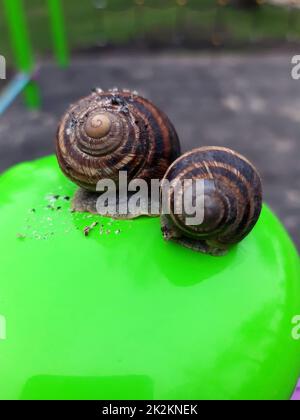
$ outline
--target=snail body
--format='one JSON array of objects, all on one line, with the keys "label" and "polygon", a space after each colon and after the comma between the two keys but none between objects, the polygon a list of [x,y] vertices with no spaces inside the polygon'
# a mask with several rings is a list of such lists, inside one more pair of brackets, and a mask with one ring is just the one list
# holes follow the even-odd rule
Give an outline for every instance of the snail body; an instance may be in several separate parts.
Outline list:
[{"label": "snail body", "polygon": [[[167,196],[170,212],[162,216],[162,231],[166,240],[172,240],[195,250],[215,255],[225,254],[231,246],[240,242],[251,232],[258,220],[262,209],[262,186],[260,177],[255,167],[243,156],[229,149],[220,147],[201,147],[183,155],[172,164],[165,175],[163,182],[167,180],[174,186],[184,180],[192,182],[199,180],[203,180],[203,219],[200,224],[191,225],[187,224],[187,215],[184,211],[180,214],[175,214],[175,203],[183,200],[185,194],[181,190],[178,194],[174,188],[170,188]],[[191,194],[196,194],[194,189]],[[196,196],[192,195],[194,201]]]},{"label": "snail body", "polygon": [[141,178],[148,182],[152,179],[162,179],[169,166],[180,154],[180,145],[175,129],[167,116],[148,100],[139,96],[133,92],[115,89],[105,92],[100,89],[96,89],[93,93],[72,105],[63,117],[57,131],[56,146],[56,151],[59,164],[65,175],[82,188],[89,191],[96,191],[97,182],[103,179],[111,179],[118,185],[119,171],[126,171],[129,181],[136,178]]}]

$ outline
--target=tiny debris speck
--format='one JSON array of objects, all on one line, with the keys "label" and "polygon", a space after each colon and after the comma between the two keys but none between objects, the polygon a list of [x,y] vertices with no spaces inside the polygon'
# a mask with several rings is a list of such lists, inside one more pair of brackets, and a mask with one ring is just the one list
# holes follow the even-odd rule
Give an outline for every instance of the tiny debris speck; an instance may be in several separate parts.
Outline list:
[{"label": "tiny debris speck", "polygon": [[19,233],[18,232],[17,237],[18,239],[22,240],[26,238],[26,235]]},{"label": "tiny debris speck", "polygon": [[87,237],[89,234],[91,230],[90,226],[88,226],[84,228],[84,232],[83,230],[85,236]]}]

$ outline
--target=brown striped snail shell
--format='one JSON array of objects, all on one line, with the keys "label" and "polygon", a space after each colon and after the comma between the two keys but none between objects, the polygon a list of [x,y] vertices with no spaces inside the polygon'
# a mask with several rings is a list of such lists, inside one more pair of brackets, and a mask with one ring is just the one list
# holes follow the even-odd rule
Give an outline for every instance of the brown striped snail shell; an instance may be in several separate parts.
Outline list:
[{"label": "brown striped snail shell", "polygon": [[63,117],[57,131],[56,148],[59,165],[66,176],[85,190],[95,191],[98,181],[105,178],[112,179],[118,185],[119,171],[127,171],[128,181],[135,178],[140,178],[149,182],[152,178],[161,179],[170,165],[180,154],[180,145],[176,131],[166,115],[148,100],[128,90],[121,90],[115,89],[105,92],[100,89],[95,89],[93,93],[72,105]]},{"label": "brown striped snail shell", "polygon": [[[203,223],[191,226],[186,224],[187,216],[184,211],[180,214],[174,214],[174,203],[178,200],[183,200],[183,193],[176,194],[172,188],[168,190],[167,199],[171,214],[162,215],[162,229],[165,239],[172,240],[192,249],[215,255],[224,254],[230,246],[239,243],[251,232],[258,220],[262,209],[262,186],[260,177],[255,167],[243,156],[229,149],[220,147],[204,147],[190,151],[183,155],[171,165],[164,178],[175,185],[184,180],[204,180],[204,206]],[[196,194],[194,189],[192,194]]]}]

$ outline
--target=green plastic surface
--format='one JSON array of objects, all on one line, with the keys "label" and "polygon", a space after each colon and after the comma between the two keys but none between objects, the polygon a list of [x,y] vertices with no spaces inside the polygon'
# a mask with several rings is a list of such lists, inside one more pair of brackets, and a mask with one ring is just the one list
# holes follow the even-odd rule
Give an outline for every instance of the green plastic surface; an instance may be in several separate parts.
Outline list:
[{"label": "green plastic surface", "polygon": [[[250,399],[290,399],[300,373],[300,341],[292,340],[292,318],[300,313],[300,286],[299,257],[283,227],[266,206],[254,231],[225,257],[206,256],[164,241],[161,236],[159,219],[142,218],[134,221],[118,221],[85,214],[71,213],[69,199],[77,188],[61,175],[54,156],[14,167],[0,177],[0,309],[2,332],[0,343],[0,399]],[[100,222],[86,238],[82,231],[95,221]]]}]

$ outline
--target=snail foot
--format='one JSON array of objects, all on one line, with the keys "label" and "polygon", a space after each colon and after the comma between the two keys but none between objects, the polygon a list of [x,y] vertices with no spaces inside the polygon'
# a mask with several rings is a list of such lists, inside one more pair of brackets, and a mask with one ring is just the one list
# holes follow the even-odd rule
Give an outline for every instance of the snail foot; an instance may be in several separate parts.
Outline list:
[{"label": "snail foot", "polygon": [[74,197],[72,201],[72,210],[76,212],[87,212],[93,214],[98,214],[97,211],[96,205],[99,195],[98,193],[85,190],[83,188],[79,188],[76,192]]},{"label": "snail foot", "polygon": [[214,243],[208,241],[190,238],[182,236],[180,232],[165,215],[161,215],[161,229],[165,240],[174,242],[184,247],[192,250],[199,253],[206,254],[213,256],[223,256],[227,254],[228,250],[227,248],[222,248],[218,246]]},{"label": "snail foot", "polygon": [[114,198],[115,204],[114,208],[104,207],[98,205],[98,201],[102,195],[98,192],[94,192],[88,191],[80,187],[76,192],[72,204],[72,210],[76,212],[88,212],[94,214],[112,218],[119,220],[130,220],[144,216],[153,217],[158,217],[158,214],[151,214],[151,202],[146,196],[145,198],[141,197],[139,206],[130,206],[130,200],[135,193],[129,193],[123,197],[118,193]]}]

